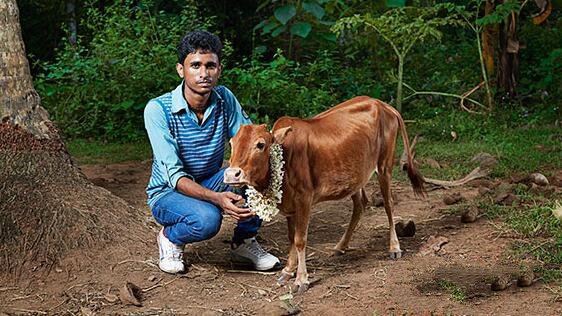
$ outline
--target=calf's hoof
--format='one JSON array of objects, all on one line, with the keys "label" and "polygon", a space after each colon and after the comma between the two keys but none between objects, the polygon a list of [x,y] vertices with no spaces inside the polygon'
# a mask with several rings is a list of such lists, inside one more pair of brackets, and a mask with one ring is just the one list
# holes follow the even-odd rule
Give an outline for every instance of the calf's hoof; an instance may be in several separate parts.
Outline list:
[{"label": "calf's hoof", "polygon": [[389,255],[390,259],[400,259],[402,256],[402,251],[400,250],[391,250],[390,252],[389,250]]},{"label": "calf's hoof", "polygon": [[339,256],[345,254],[345,249],[342,249],[344,250],[337,248],[339,247],[334,247],[336,248],[333,248],[331,252],[331,256]]},{"label": "calf's hoof", "polygon": [[298,284],[296,281],[291,289],[291,292],[298,294],[296,295],[300,295],[304,294],[309,288],[310,284],[307,280],[307,282],[303,282],[302,284]]},{"label": "calf's hoof", "polygon": [[292,278],[294,275],[294,273],[285,272],[283,269],[280,273],[280,274],[277,279],[277,284],[280,286],[282,286],[286,284],[288,280]]}]

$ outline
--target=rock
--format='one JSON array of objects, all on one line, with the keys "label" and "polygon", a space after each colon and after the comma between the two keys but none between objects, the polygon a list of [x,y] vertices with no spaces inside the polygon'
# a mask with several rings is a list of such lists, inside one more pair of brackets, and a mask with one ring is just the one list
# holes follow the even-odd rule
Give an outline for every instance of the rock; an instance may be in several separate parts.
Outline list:
[{"label": "rock", "polygon": [[485,186],[480,186],[479,185],[478,190],[479,195],[485,195],[491,192],[491,189]]},{"label": "rock", "polygon": [[[552,212],[553,216],[555,216],[558,220],[562,221],[562,205],[557,201],[556,200],[554,207],[553,205]],[[562,265],[561,268],[562,270]]]},{"label": "rock", "polygon": [[549,182],[547,178],[543,175],[539,173],[534,173],[530,175],[529,174],[529,179],[531,182],[536,184],[540,186],[545,186],[549,185]]},{"label": "rock", "polygon": [[511,285],[511,277],[508,275],[500,275],[502,276],[498,276],[491,285],[491,289],[494,291],[502,291],[504,290]]},{"label": "rock", "polygon": [[429,158],[425,158],[423,163],[434,169],[441,169],[441,165],[436,160]]},{"label": "rock", "polygon": [[464,198],[460,193],[456,192],[455,193],[448,195],[447,195],[443,198],[443,202],[447,205],[451,205],[456,204],[464,200]]},{"label": "rock", "polygon": [[470,223],[474,222],[478,219],[479,211],[477,207],[471,206],[473,207],[470,207],[461,214],[461,222],[464,223]]},{"label": "rock", "polygon": [[278,316],[285,316],[296,315],[300,313],[300,308],[289,300],[282,300],[278,301],[275,301],[265,305],[262,309],[258,310],[257,315]]},{"label": "rock", "polygon": [[416,227],[414,222],[410,218],[408,221],[404,222],[405,221],[400,221],[395,224],[395,229],[398,237],[412,237],[415,235],[416,231]]},{"label": "rock", "polygon": [[534,282],[534,275],[533,271],[529,271],[526,271],[519,276],[517,280],[517,286],[520,287],[527,287],[533,284]]},{"label": "rock", "polygon": [[479,163],[481,168],[488,168],[492,167],[497,164],[497,159],[489,153],[481,152],[473,157],[470,161],[473,162],[477,162]]},{"label": "rock", "polygon": [[373,200],[373,205],[376,207],[380,207],[384,206],[384,200],[380,197],[375,197]]},{"label": "rock", "polygon": [[448,243],[448,239],[447,238],[442,236],[438,236],[436,237],[432,235],[428,239],[425,243],[425,244],[420,247],[418,254],[420,256],[432,255],[439,252],[444,245]]},{"label": "rock", "polygon": [[95,315],[93,311],[90,309],[86,307],[81,307],[80,309],[81,315],[87,316],[91,316]]},{"label": "rock", "polygon": [[108,293],[104,295],[104,298],[110,303],[114,303],[118,301],[119,299],[117,295],[110,293]]},{"label": "rock", "polygon": [[512,206],[520,199],[512,193],[505,192],[497,195],[494,199],[494,203],[500,205],[508,206]]},{"label": "rock", "polygon": [[142,306],[140,293],[142,292],[140,288],[134,284],[130,282],[128,282],[120,289],[119,296],[119,297],[124,304],[130,304],[136,306]]}]

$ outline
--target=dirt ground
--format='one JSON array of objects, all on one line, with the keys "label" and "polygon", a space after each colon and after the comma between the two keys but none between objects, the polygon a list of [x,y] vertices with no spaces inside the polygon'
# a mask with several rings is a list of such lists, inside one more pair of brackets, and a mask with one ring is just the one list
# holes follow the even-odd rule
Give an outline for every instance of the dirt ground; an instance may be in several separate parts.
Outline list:
[{"label": "dirt ground", "polygon": [[[350,251],[335,257],[330,250],[343,234],[350,217],[351,199],[320,204],[315,208],[309,231],[307,263],[311,279],[320,279],[303,295],[291,295],[289,287],[276,287],[274,273],[252,273],[230,263],[228,242],[235,222],[226,217],[218,235],[209,241],[187,246],[186,259],[190,264],[188,273],[178,276],[163,273],[157,267],[156,235],[159,229],[146,205],[144,189],[149,177],[150,165],[149,161],[108,165],[85,165],[80,168],[91,181],[129,202],[143,214],[148,228],[145,232],[130,232],[138,237],[138,243],[114,245],[105,249],[93,249],[88,253],[73,253],[42,277],[29,279],[23,284],[0,284],[0,314],[75,314],[188,315],[275,315],[288,314],[291,307],[299,308],[303,315],[402,315],[501,315],[562,315],[562,303],[549,286],[538,281],[530,287],[520,288],[513,283],[506,290],[495,292],[490,289],[490,283],[499,275],[513,276],[523,268],[529,268],[539,264],[529,259],[524,261],[512,259],[509,249],[516,236],[501,228],[502,224],[482,218],[471,224],[460,223],[460,216],[447,211],[450,207],[443,203],[443,195],[458,192],[468,200],[479,194],[476,185],[454,190],[433,190],[425,200],[415,199],[411,188],[405,183],[393,182],[393,191],[396,197],[396,219],[413,219],[417,229],[415,236],[400,238],[401,246],[405,252],[401,260],[388,259],[388,224],[383,208],[372,206],[366,210],[353,237]],[[280,216],[262,227],[259,238],[265,248],[285,261],[287,244],[285,219]],[[138,286],[142,307],[123,303],[118,297],[128,281]],[[429,249],[430,236],[445,238],[448,242],[435,250]],[[368,196],[374,196],[379,190],[372,183],[367,189]]]}]

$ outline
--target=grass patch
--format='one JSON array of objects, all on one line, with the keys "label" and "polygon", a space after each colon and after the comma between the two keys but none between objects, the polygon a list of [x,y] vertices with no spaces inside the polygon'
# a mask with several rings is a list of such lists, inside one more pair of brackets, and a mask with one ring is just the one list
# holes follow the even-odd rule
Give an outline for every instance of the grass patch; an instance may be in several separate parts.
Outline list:
[{"label": "grass patch", "polygon": [[449,293],[450,300],[451,299],[458,302],[464,302],[466,299],[466,295],[464,292],[464,290],[453,282],[449,280],[443,279],[442,279],[438,281],[438,286]]},{"label": "grass patch", "polygon": [[81,139],[74,139],[66,143],[69,152],[77,164],[110,164],[128,161],[141,161],[149,159],[152,157],[152,153],[150,145],[147,141],[143,141],[134,143],[106,143],[98,141],[93,141]]},{"label": "grass patch", "polygon": [[520,199],[519,203],[514,206],[495,205],[490,199],[484,199],[475,202],[482,213],[489,219],[501,219],[504,223],[504,227],[516,233],[521,237],[513,245],[511,251],[514,257],[525,259],[533,259],[543,263],[545,267],[535,270],[545,283],[562,281],[562,273],[559,268],[562,263],[562,222],[553,215],[553,209],[557,206],[555,201],[562,200],[562,194],[554,193],[548,197],[528,191],[523,191],[520,187],[516,187],[514,191]]},{"label": "grass patch", "polygon": [[[559,128],[553,127],[527,127],[509,128],[498,124],[488,130],[482,131],[482,135],[475,132],[467,133],[465,137],[460,136],[454,142],[449,134],[440,136],[434,134],[425,136],[415,147],[416,159],[419,163],[419,170],[425,177],[444,180],[456,180],[465,176],[475,168],[478,167],[478,163],[469,161],[477,154],[483,152],[489,153],[497,159],[498,163],[491,170],[490,177],[506,177],[517,174],[529,174],[533,172],[539,172],[547,176],[551,176],[551,170],[562,169],[562,159],[554,157],[562,157],[562,147],[560,141],[561,134]],[[407,181],[407,176],[396,167],[393,174],[395,179],[399,181]],[[438,162],[443,168],[435,168],[428,165],[424,160],[432,159]],[[396,148],[395,156],[400,157],[403,150],[403,145],[400,139]],[[424,133],[423,129],[413,127],[409,133],[410,138],[419,133]]]}]

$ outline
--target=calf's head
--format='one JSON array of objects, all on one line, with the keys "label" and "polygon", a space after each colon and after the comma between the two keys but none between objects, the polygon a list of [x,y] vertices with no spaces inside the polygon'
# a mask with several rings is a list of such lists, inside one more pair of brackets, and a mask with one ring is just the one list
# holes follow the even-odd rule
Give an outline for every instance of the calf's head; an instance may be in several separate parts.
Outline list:
[{"label": "calf's head", "polygon": [[261,192],[268,187],[270,178],[270,163],[269,158],[271,145],[275,143],[279,144],[283,144],[286,135],[293,128],[289,127],[282,128],[272,132],[268,131],[265,124],[259,125],[251,124],[241,126],[237,134],[230,140],[231,148],[230,167],[225,170],[224,177],[224,183],[233,186],[251,185]]}]

